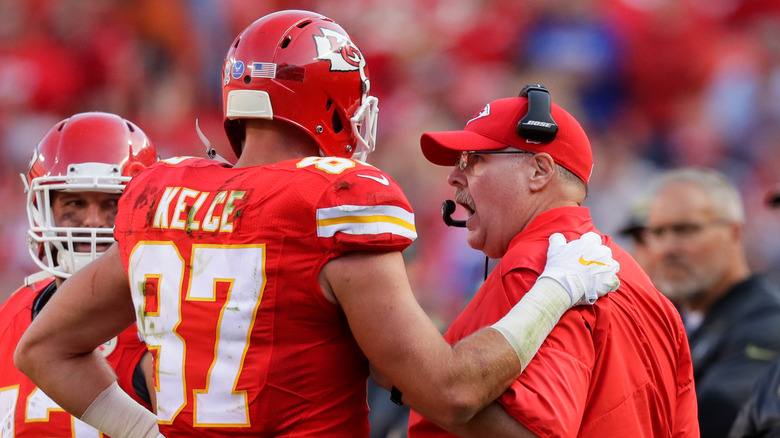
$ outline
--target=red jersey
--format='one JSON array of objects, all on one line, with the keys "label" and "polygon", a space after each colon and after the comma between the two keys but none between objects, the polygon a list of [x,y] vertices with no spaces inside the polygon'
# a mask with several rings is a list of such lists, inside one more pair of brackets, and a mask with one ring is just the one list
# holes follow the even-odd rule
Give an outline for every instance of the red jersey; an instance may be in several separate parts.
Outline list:
[{"label": "red jersey", "polygon": [[368,363],[351,334],[345,314],[321,292],[317,277],[323,264],[347,251],[393,251],[405,249],[416,236],[412,209],[396,182],[372,166],[344,158],[309,157],[269,165],[234,169],[212,160],[188,158],[161,161],[133,178],[121,197],[115,232],[129,277],[140,328],[151,351],[155,352],[158,416],[161,433],[170,436],[368,436],[366,389]]},{"label": "red jersey", "polygon": [[[100,432],[64,411],[13,365],[13,355],[20,338],[32,322],[32,311],[37,297],[51,288],[57,288],[53,278],[47,278],[32,285],[23,287],[14,292],[0,308],[0,438],[23,437],[70,437],[83,438],[103,436]],[[146,352],[146,347],[140,340],[135,326],[131,326],[117,337],[100,347],[105,358],[115,371],[121,388],[137,401],[149,409],[149,404],[141,400],[133,390],[132,379],[136,366]]]},{"label": "red jersey", "polygon": [[[632,257],[608,238],[603,238],[620,264],[620,289],[598,300],[593,306],[582,306],[565,313],[518,380],[497,400],[511,416],[541,437],[699,437],[699,431],[692,365],[687,339],[679,314],[673,306],[654,286]],[[585,207],[565,207],[548,211],[535,218],[510,244],[508,251],[466,308],[447,331],[445,338],[452,344],[481,328],[497,321],[531,288],[545,266],[549,235],[560,231],[570,240],[595,229]],[[450,435],[413,412],[410,417],[409,437],[413,438]]]}]

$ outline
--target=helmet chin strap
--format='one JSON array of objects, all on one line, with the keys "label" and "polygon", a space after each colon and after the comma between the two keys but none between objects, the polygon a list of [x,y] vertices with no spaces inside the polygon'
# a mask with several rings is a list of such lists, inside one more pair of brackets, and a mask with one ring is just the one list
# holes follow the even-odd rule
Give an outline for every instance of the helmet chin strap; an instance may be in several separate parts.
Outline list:
[{"label": "helmet chin strap", "polygon": [[[91,253],[84,253],[59,250],[57,256],[58,267],[66,274],[66,278],[85,266],[91,262],[93,258]],[[96,257],[102,254],[102,252],[95,252]]]},{"label": "helmet chin strap", "polygon": [[223,163],[233,165],[229,161],[217,153],[216,149],[211,146],[210,142],[203,132],[199,126],[199,121],[200,120],[196,119],[196,131],[200,139],[206,148],[206,153],[209,158]]}]

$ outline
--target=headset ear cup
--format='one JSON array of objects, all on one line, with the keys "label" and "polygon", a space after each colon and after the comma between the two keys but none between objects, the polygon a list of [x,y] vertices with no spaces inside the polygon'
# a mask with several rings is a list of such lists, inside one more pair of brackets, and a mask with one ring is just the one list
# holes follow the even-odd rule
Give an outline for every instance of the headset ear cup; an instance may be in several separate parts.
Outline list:
[{"label": "headset ear cup", "polygon": [[558,126],[552,117],[551,112],[551,99],[548,90],[542,85],[526,85],[518,97],[528,97],[528,113],[518,123],[516,130],[518,135],[528,140],[540,142],[550,142],[555,139],[558,131]]}]

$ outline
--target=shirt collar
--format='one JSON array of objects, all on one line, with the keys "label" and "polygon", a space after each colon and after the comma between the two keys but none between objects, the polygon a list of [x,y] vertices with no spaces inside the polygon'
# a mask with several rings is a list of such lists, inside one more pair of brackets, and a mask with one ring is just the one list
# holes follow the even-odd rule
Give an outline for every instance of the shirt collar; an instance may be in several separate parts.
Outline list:
[{"label": "shirt collar", "polygon": [[550,235],[557,232],[563,233],[567,240],[572,238],[574,234],[581,235],[589,231],[594,231],[594,226],[587,207],[571,207],[567,206],[550,209],[534,217],[528,225],[510,241],[508,251],[510,250],[520,242],[539,239],[548,240]]}]

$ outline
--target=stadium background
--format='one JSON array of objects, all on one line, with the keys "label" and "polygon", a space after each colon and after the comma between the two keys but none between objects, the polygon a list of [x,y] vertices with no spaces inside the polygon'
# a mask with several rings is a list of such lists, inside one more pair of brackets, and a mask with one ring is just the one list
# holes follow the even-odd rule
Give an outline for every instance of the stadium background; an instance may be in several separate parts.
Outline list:
[{"label": "stadium background", "polygon": [[330,16],[348,30],[367,58],[373,94],[380,98],[378,148],[368,159],[400,182],[416,211],[419,238],[406,253],[410,277],[420,303],[445,328],[482,280],[485,258],[466,246],[464,231],[444,227],[439,212],[441,201],[453,195],[445,180],[449,170],[427,164],[419,150],[418,138],[424,131],[458,129],[489,100],[516,95],[527,82],[547,84],[554,100],[580,119],[592,141],[596,163],[587,200],[597,227],[630,248],[630,243],[617,235],[652,176],[662,169],[697,164],[722,170],[740,187],[748,211],[747,244],[753,269],[780,272],[780,218],[763,203],[768,192],[780,179],[780,2],[773,0],[353,0],[327,1],[216,0],[1,0],[0,5],[0,194],[3,211],[0,215],[0,303],[35,269],[23,238],[27,227],[21,174],[25,171],[35,143],[58,121],[76,112],[97,110],[117,113],[139,125],[152,139],[162,156],[205,154],[195,130],[195,118],[222,156],[234,158],[221,128],[221,73],[223,56],[236,35],[250,22],[277,9],[304,8]]}]

